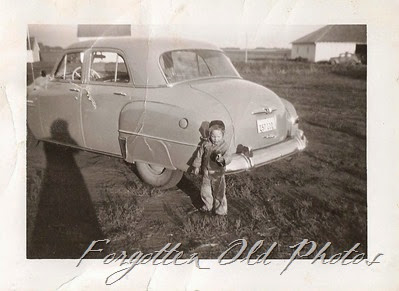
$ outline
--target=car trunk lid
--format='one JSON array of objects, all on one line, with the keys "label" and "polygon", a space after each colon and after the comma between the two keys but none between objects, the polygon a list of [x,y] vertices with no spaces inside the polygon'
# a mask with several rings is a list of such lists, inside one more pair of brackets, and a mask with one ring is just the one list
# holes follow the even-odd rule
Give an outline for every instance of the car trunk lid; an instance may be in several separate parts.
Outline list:
[{"label": "car trunk lid", "polygon": [[264,87],[248,81],[240,79],[224,79],[218,78],[210,80],[204,80],[192,83],[191,87],[209,95],[223,104],[229,113],[233,122],[235,141],[235,147],[244,146],[250,147],[253,149],[257,149],[280,142],[286,138],[287,134],[287,120],[285,107],[280,98],[270,90]]}]

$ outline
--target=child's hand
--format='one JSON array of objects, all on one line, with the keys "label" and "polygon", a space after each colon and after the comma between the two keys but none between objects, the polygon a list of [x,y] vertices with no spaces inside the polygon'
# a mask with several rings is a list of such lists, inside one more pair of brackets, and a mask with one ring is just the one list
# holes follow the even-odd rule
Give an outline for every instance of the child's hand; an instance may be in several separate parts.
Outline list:
[{"label": "child's hand", "polygon": [[220,154],[219,153],[216,157],[216,161],[220,163],[223,163],[224,161],[224,159],[222,155]]},{"label": "child's hand", "polygon": [[196,167],[194,169],[194,174],[197,175],[199,174],[199,169],[200,168]]},{"label": "child's hand", "polygon": [[225,165],[225,161],[224,157],[220,154],[218,154],[215,158],[216,162],[220,167],[224,167]]}]

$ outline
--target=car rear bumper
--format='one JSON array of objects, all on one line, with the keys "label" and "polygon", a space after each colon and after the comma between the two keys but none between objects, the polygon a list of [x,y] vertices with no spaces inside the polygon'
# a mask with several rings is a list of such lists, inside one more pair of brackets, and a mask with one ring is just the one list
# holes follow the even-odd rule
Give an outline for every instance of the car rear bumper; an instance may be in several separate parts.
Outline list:
[{"label": "car rear bumper", "polygon": [[231,162],[226,167],[226,174],[231,174],[250,170],[254,168],[259,167],[277,160],[284,158],[301,151],[305,149],[307,145],[307,140],[304,135],[302,130],[298,130],[294,136],[288,138],[282,142],[262,149],[254,150],[252,156],[247,156],[243,154],[234,154]]}]

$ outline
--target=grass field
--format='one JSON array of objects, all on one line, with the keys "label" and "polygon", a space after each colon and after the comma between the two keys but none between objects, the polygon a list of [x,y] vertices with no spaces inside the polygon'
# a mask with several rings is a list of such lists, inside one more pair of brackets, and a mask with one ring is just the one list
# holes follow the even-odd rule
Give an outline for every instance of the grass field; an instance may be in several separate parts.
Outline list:
[{"label": "grass field", "polygon": [[[187,173],[176,188],[165,191],[151,188],[141,182],[124,161],[81,151],[70,156],[64,148],[48,149],[42,144],[28,146],[27,192],[28,242],[36,241],[46,234],[46,230],[38,231],[37,228],[51,229],[53,238],[52,253],[39,252],[32,247],[28,252],[33,257],[78,257],[93,238],[108,238],[112,241],[108,251],[126,250],[129,254],[138,249],[144,252],[158,251],[166,242],[182,243],[181,248],[187,255],[196,251],[200,258],[216,258],[234,239],[245,238],[250,244],[262,238],[267,246],[277,241],[278,246],[270,256],[274,258],[289,258],[292,251],[288,246],[295,244],[306,238],[317,242],[320,247],[327,242],[333,243],[326,253],[331,254],[348,250],[356,243],[362,243],[357,251],[366,252],[367,248],[366,93],[366,66],[348,67],[274,60],[235,64],[242,77],[272,89],[280,96],[293,103],[300,117],[300,125],[309,140],[308,148],[304,152],[289,159],[282,160],[247,173],[226,176],[229,213],[224,217],[202,214],[192,205],[199,193],[200,178]],[[75,225],[76,230],[69,235],[81,238],[78,253],[63,255],[57,248],[57,234],[66,241],[64,231],[70,224],[71,218],[57,221],[57,227],[51,225],[51,214],[46,214],[44,198],[54,201],[46,203],[52,207],[69,208],[88,206],[85,213],[74,212],[77,221],[81,221],[80,215],[87,217],[90,212],[94,220],[87,220],[84,227]],[[67,195],[52,196],[43,194],[50,183],[58,193],[67,191],[71,181],[81,180],[84,187],[77,188],[81,194],[72,199]],[[90,237],[84,235],[91,222],[99,231]],[[70,167],[78,168],[73,177],[61,177],[66,171],[71,175]],[[55,155],[52,167],[58,174],[49,174],[51,155]],[[45,222],[51,226],[41,226]],[[83,201],[84,194],[89,197]]]}]

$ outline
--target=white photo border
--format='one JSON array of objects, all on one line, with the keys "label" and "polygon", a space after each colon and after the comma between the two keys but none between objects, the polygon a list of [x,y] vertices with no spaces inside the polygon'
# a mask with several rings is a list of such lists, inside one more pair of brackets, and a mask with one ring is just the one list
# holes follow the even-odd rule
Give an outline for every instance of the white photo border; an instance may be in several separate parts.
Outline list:
[{"label": "white photo border", "polygon": [[[399,4],[392,1],[239,1],[163,1],[159,0],[141,1],[93,1],[89,0],[57,1],[38,0],[30,1],[14,0],[0,3],[0,33],[1,45],[0,72],[0,103],[2,138],[1,148],[2,152],[0,203],[1,231],[0,236],[1,250],[0,271],[2,278],[0,285],[1,289],[67,289],[102,289],[111,288],[140,290],[148,288],[154,290],[225,290],[304,289],[354,289],[398,289],[399,253],[399,197],[398,177],[399,171],[399,123],[397,111],[399,107],[399,21],[397,15]],[[111,287],[104,284],[105,279],[112,269],[98,260],[87,260],[77,268],[77,260],[26,260],[26,97],[26,33],[29,24],[74,24],[78,23],[103,24],[130,23],[137,25],[198,25],[206,29],[238,23],[243,27],[256,29],[257,25],[286,25],[366,24],[368,33],[367,106],[367,152],[368,250],[369,260],[378,253],[383,253],[379,263],[369,267],[364,264],[343,266],[339,264],[332,265],[312,264],[310,260],[295,261],[286,273],[279,275],[288,260],[275,260],[272,264],[251,266],[242,263],[220,266],[216,260],[200,260],[210,270],[201,270],[192,265],[184,266],[159,266],[145,265],[137,267],[130,275]],[[263,11],[265,15],[259,18],[259,11]],[[201,20],[197,23],[191,23],[193,19]],[[251,17],[251,12],[256,13],[257,17]]]}]

